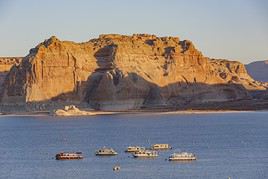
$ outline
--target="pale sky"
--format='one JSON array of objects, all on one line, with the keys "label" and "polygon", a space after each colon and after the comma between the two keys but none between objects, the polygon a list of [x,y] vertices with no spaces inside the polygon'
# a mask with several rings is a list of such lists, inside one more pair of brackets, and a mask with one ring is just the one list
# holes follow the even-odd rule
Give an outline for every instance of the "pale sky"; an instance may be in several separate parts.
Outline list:
[{"label": "pale sky", "polygon": [[217,58],[224,58],[232,60],[238,60],[244,63],[256,60],[268,60],[268,0],[0,0],[0,56],[24,56],[28,54],[29,49],[34,47],[39,43],[55,34],[60,40],[69,40],[79,42],[87,41],[92,38],[98,37],[99,34],[108,33],[130,34],[137,33],[144,33],[155,34],[159,36],[178,36],[181,40],[186,39],[193,41],[195,45],[205,56]]}]

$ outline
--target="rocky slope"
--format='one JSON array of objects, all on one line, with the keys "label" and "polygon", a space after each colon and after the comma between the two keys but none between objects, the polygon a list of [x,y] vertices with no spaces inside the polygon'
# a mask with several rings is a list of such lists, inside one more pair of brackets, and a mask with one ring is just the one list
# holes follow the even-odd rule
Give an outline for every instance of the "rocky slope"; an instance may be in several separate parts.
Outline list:
[{"label": "rocky slope", "polygon": [[268,60],[264,61],[259,61],[253,62],[247,65],[246,66],[248,73],[256,80],[264,82],[268,82]]},{"label": "rocky slope", "polygon": [[52,37],[31,50],[19,66],[13,66],[5,82],[4,89],[1,95],[1,104],[20,103],[43,103],[58,102],[73,103],[77,104],[82,103],[87,104],[96,109],[122,110],[131,109],[163,107],[172,107],[181,108],[213,102],[222,102],[243,100],[252,98],[251,91],[263,91],[267,89],[263,84],[254,80],[248,75],[244,65],[238,62],[223,60],[210,59],[203,56],[201,52],[196,49],[191,41],[185,40],[181,41],[176,37],[157,37],[153,35],[141,34],[136,34],[132,36],[111,34],[107,35],[100,35],[99,38],[82,43],[77,43],[66,41],[61,41],[55,37]]}]

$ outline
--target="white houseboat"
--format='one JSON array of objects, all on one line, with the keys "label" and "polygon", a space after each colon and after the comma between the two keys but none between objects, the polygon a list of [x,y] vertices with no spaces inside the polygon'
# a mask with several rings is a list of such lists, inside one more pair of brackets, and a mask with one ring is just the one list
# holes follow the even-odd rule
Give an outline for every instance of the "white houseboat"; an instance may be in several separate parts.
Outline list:
[{"label": "white houseboat", "polygon": [[142,150],[144,151],[139,151],[134,153],[133,156],[133,157],[138,158],[153,158],[158,157],[158,153],[156,151],[150,150]]},{"label": "white houseboat", "polygon": [[98,150],[97,150],[95,154],[98,156],[113,156],[118,154],[114,149],[110,148],[102,147],[104,148],[102,148]]},{"label": "white houseboat", "polygon": [[169,157],[169,161],[186,161],[195,160],[197,159],[195,155],[196,154],[185,152],[181,152],[179,153],[174,153],[170,156]]},{"label": "white houseboat", "polygon": [[171,146],[168,144],[156,144],[152,145],[151,149],[154,150],[166,150],[171,149]]}]

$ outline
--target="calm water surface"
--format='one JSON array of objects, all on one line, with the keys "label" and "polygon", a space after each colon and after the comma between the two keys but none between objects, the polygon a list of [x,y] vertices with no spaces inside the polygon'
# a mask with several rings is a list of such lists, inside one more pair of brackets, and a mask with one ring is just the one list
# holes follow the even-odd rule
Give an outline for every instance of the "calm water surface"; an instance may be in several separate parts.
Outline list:
[{"label": "calm water surface", "polygon": [[[183,178],[227,179],[230,175],[231,179],[263,179],[268,178],[268,112],[244,112],[238,113],[198,114],[137,114],[63,118],[48,116],[33,116],[29,117],[23,116],[0,116],[0,178],[25,179],[34,178],[61,179],[85,178],[104,179],[118,178],[127,179],[148,179]],[[124,153],[125,148],[130,145],[150,146],[155,143],[170,143],[174,149],[170,151],[160,152],[159,158],[148,160],[134,159],[128,154]],[[194,152],[198,157],[197,161],[185,163],[167,161],[168,156],[174,152],[183,150]],[[56,161],[54,157],[58,151],[82,151],[86,159],[76,161]],[[95,157],[95,150],[104,146],[112,147],[120,153],[117,157]],[[112,167],[116,164],[120,164],[121,172],[113,172]]]}]

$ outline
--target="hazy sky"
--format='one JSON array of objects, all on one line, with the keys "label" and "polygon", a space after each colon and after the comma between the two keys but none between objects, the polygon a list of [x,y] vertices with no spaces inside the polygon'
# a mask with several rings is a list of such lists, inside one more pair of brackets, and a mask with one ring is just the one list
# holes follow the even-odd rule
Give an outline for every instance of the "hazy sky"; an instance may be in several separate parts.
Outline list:
[{"label": "hazy sky", "polygon": [[34,47],[43,40],[55,35],[62,40],[70,40],[79,42],[86,41],[99,35],[105,33],[118,33],[122,34],[145,33],[155,34],[161,36],[178,36],[182,39],[190,39],[205,56],[238,60],[242,62],[247,63],[253,60],[268,60],[268,0],[0,0],[0,56],[25,56],[28,52],[30,48]]}]

